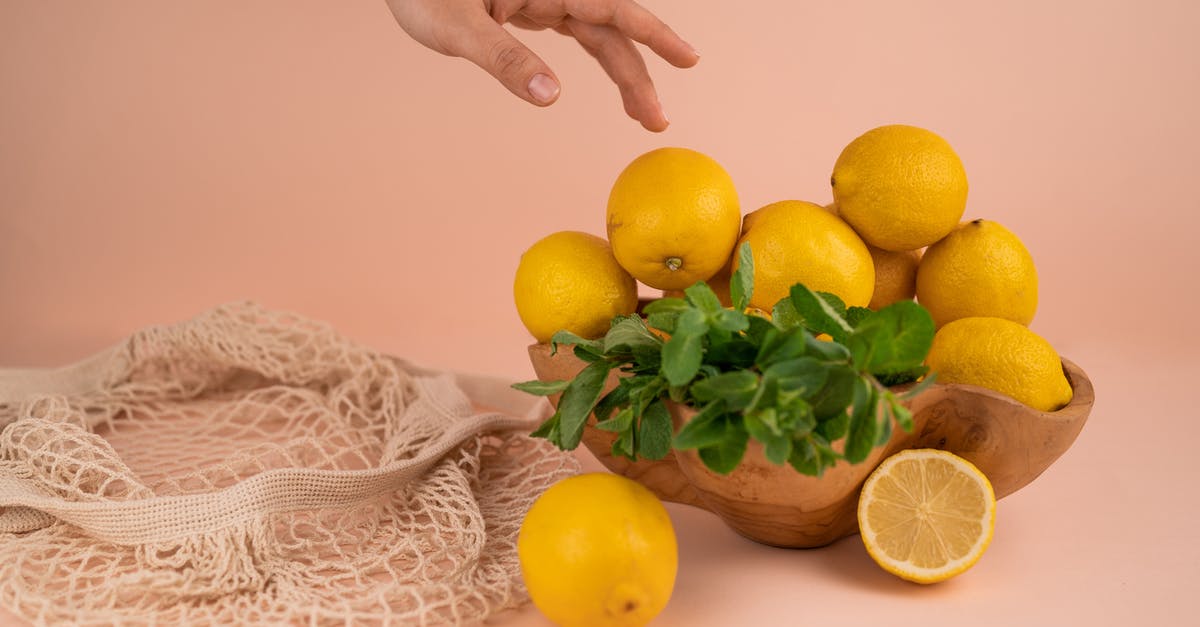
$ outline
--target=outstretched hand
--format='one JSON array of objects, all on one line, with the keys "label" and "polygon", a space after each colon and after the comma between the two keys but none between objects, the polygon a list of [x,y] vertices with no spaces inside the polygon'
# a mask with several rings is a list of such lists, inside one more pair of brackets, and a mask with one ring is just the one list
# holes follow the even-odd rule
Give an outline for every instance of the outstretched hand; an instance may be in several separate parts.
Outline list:
[{"label": "outstretched hand", "polygon": [[575,39],[596,59],[619,89],[626,113],[652,132],[665,130],[669,122],[663,111],[643,58],[633,42],[644,44],[675,67],[686,68],[695,65],[699,58],[698,53],[652,13],[632,0],[386,0],[400,26],[418,42],[437,52],[470,60],[492,75],[518,97],[539,106],[553,104],[560,92],[560,82],[548,65],[503,27],[505,23],[531,30],[551,29]]}]

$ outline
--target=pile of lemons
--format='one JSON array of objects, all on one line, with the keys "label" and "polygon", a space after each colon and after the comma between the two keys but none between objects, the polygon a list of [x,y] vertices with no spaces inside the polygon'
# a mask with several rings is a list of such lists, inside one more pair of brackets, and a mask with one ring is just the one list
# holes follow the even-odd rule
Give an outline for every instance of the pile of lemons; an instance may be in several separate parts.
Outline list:
[{"label": "pile of lemons", "polygon": [[734,183],[722,165],[706,155],[685,148],[661,148],[639,156],[618,175],[606,205],[607,239],[574,231],[556,232],[533,244],[522,256],[515,277],[514,296],[520,319],[540,343],[562,328],[588,338],[603,336],[614,315],[632,314],[637,309],[637,282],[671,294],[704,279],[729,306],[729,278],[736,265],[734,252],[742,242],[750,242],[755,262],[753,308],[769,312],[795,282],[840,296],[847,305],[877,308],[915,297],[932,315],[939,328],[926,363],[942,382],[974,384],[998,391],[1039,410],[1052,411],[1068,403],[1073,395],[1054,347],[1027,328],[1038,307],[1038,279],[1032,256],[1017,236],[997,222],[983,219],[963,221],[969,184],[961,160],[946,140],[928,130],[902,124],[871,129],[847,145],[835,162],[831,179],[833,202],[826,205],[796,200],[777,201],[743,216]]}]

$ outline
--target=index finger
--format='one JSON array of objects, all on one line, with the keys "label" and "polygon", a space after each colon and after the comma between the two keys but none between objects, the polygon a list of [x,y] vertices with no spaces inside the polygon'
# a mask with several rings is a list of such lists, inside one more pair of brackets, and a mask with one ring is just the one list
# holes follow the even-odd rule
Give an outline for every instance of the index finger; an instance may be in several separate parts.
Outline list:
[{"label": "index finger", "polygon": [[611,25],[631,39],[645,45],[674,66],[684,68],[694,66],[700,57],[696,50],[656,16],[633,0],[564,0],[564,7],[567,13],[583,22],[599,25]]}]

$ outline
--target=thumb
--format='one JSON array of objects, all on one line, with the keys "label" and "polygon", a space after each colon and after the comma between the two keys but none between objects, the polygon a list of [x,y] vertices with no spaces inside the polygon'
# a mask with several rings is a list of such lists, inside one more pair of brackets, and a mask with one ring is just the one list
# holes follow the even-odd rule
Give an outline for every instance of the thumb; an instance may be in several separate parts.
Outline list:
[{"label": "thumb", "polygon": [[560,85],[553,72],[539,57],[501,26],[484,14],[459,33],[461,44],[455,52],[479,66],[493,76],[515,95],[535,105],[545,106],[553,103],[559,95]]}]

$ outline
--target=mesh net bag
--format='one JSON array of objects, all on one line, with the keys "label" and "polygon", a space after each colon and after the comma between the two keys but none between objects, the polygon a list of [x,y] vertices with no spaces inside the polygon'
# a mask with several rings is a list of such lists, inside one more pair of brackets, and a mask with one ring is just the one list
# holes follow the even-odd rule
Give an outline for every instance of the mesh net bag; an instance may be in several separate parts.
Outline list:
[{"label": "mesh net bag", "polygon": [[38,624],[469,624],[525,601],[515,546],[521,519],[538,494],[559,479],[579,471],[574,458],[526,434],[544,416],[548,406],[492,380],[427,371],[348,342],[324,325],[244,303],[220,307],[179,325],[142,330],[115,348],[66,369],[0,373],[0,606]]}]

